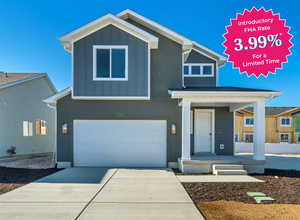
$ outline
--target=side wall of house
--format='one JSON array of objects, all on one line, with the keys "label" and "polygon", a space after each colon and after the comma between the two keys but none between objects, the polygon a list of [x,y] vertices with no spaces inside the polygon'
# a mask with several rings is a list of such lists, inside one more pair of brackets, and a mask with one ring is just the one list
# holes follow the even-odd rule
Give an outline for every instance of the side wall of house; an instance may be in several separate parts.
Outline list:
[{"label": "side wall of house", "polygon": [[[20,84],[19,85],[0,90],[0,157],[7,156],[7,149],[12,146],[15,146],[17,155],[53,152],[55,141],[55,110],[48,107],[46,103],[42,101],[55,93],[49,88],[48,82],[44,79],[37,79]],[[45,135],[36,135],[35,124],[35,120],[46,120],[47,134]],[[23,121],[27,121],[31,122],[33,127],[32,136],[23,136]]]}]

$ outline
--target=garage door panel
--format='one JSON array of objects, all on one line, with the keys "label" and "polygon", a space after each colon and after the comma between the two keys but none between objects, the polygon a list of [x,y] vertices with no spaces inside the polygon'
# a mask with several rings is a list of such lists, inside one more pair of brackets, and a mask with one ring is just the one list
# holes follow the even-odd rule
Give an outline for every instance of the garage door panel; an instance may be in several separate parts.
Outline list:
[{"label": "garage door panel", "polygon": [[117,121],[103,120],[99,121],[75,120],[74,123],[74,166],[89,166],[112,167],[166,167],[166,121]]}]

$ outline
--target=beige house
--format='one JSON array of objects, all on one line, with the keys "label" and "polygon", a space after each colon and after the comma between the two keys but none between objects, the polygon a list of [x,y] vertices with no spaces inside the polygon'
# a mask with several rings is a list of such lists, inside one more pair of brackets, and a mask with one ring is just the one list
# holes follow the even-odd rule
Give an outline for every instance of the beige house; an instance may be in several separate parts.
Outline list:
[{"label": "beige house", "polygon": [[[300,143],[300,107],[265,107],[265,137],[266,143]],[[250,143],[253,142],[253,126],[254,122],[253,115],[253,108],[248,108],[237,111],[235,115],[235,142],[246,142]]]}]

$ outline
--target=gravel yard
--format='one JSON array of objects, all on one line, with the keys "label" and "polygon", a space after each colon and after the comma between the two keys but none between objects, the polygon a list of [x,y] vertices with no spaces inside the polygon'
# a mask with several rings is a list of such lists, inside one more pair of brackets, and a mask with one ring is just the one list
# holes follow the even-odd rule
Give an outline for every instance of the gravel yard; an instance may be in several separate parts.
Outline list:
[{"label": "gravel yard", "polygon": [[[253,177],[266,181],[261,183],[182,183],[182,184],[200,211],[209,219],[300,219],[300,199],[299,195],[300,191],[300,171],[286,171],[267,169],[264,175],[252,175]],[[270,203],[272,204],[256,204],[254,200],[246,194],[248,192],[262,192],[276,200]],[[181,175],[177,170],[176,174]]]},{"label": "gravel yard", "polygon": [[0,167],[0,194],[2,194],[10,191],[29,183],[51,174],[60,170],[62,169],[22,169],[10,168]]}]

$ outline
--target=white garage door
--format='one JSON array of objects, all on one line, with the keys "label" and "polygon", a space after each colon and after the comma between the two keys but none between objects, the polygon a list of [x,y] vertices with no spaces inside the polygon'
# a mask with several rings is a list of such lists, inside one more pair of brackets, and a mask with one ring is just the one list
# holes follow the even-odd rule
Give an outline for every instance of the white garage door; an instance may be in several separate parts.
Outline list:
[{"label": "white garage door", "polygon": [[166,121],[150,120],[141,121],[137,120],[74,120],[74,166],[85,166],[108,167],[166,167]]}]

